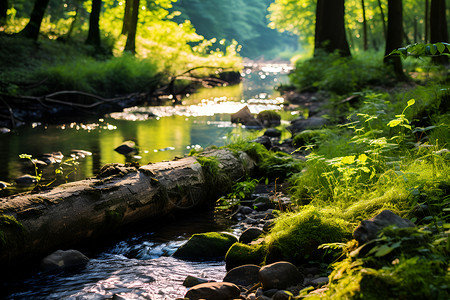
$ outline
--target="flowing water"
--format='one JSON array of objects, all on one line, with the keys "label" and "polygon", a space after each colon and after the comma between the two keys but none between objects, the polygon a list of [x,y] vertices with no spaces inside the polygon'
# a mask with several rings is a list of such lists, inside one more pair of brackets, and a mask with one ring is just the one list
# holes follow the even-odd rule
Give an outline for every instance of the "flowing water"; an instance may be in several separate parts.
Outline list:
[{"label": "flowing water", "polygon": [[[11,187],[2,191],[5,195],[17,190],[12,180],[30,170],[19,157],[22,152],[37,157],[43,153],[60,151],[67,157],[72,157],[79,163],[72,181],[92,176],[106,163],[118,162],[123,163],[128,159],[112,150],[126,140],[134,140],[139,147],[139,151],[134,158],[142,164],[170,159],[187,154],[190,150],[211,145],[221,146],[236,128],[230,121],[230,115],[247,105],[253,113],[268,109],[280,110],[284,101],[272,92],[274,86],[282,82],[289,69],[288,65],[267,65],[262,67],[250,66],[243,71],[244,80],[240,85],[201,90],[197,93],[186,98],[184,106],[136,107],[127,109],[120,113],[114,113],[94,122],[74,123],[54,126],[37,124],[27,127],[21,127],[13,132],[0,135],[0,180],[11,183]],[[105,248],[88,253],[91,259],[86,268],[74,272],[49,275],[37,273],[20,281],[4,283],[0,286],[8,299],[114,299],[172,299],[182,296],[188,291],[181,283],[189,275],[220,281],[226,273],[224,261],[211,261],[195,262],[176,259],[170,255],[194,233],[212,231],[231,231],[229,223],[219,216],[211,213],[202,213],[185,218],[168,221],[144,234],[136,234]],[[87,151],[81,154],[73,149]]]}]

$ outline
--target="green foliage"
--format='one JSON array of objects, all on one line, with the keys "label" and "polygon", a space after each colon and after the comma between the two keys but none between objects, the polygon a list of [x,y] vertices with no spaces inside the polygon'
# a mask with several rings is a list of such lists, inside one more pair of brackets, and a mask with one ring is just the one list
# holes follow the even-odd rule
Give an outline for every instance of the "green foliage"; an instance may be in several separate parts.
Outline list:
[{"label": "green foliage", "polygon": [[367,88],[367,85],[371,85],[387,83],[389,79],[388,73],[380,62],[381,58],[373,59],[377,54],[372,54],[372,60],[368,57],[357,57],[351,58],[345,57],[341,57],[337,54],[327,54],[323,53],[318,55],[311,59],[296,62],[295,69],[289,76],[290,80],[298,91],[319,91],[323,90],[338,94],[345,94]]},{"label": "green foliage", "polygon": [[417,58],[427,56],[445,55],[450,56],[450,43],[440,42],[438,43],[429,43],[425,44],[421,43],[417,43],[409,45],[408,46],[393,50],[389,55],[399,55],[403,58],[407,58],[409,56],[415,57]]},{"label": "green foliage", "polygon": [[266,239],[267,246],[266,263],[282,260],[287,260],[299,264],[309,261],[330,261],[333,257],[327,256],[325,251],[316,250],[320,244],[333,242],[342,241],[351,237],[351,224],[343,219],[332,214],[324,210],[311,206],[306,206],[295,213],[286,213],[278,218]]},{"label": "green foliage", "polygon": [[248,178],[247,180],[235,183],[232,187],[232,192],[227,194],[227,196],[219,199],[221,205],[216,208],[219,209],[228,209],[236,205],[240,205],[240,200],[248,199],[255,190],[257,184],[258,184],[259,180],[253,179]]},{"label": "green foliage", "polygon": [[157,64],[153,61],[149,59],[138,59],[132,56],[126,55],[105,61],[99,61],[89,58],[81,58],[68,63],[52,66],[44,66],[35,72],[32,76],[36,78],[46,78],[46,90],[40,89],[38,94],[47,93],[63,90],[76,90],[90,93],[106,97],[110,97],[137,92],[147,92],[153,90],[157,86],[160,81]]},{"label": "green foliage", "polygon": [[388,227],[380,235],[379,239],[353,250],[349,249],[347,258],[335,264],[334,270],[330,276],[331,281],[329,290],[326,295],[328,299],[378,299],[382,297],[388,299],[448,299],[450,292],[448,281],[449,277],[447,269],[448,265],[448,251],[439,246],[447,240],[441,238],[435,239],[429,231],[412,228],[402,228]]}]

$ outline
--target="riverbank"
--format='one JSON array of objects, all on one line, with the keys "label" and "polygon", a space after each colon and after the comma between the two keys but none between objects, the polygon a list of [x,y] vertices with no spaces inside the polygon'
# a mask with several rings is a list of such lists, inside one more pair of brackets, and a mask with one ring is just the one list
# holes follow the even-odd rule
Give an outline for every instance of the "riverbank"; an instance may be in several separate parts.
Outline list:
[{"label": "riverbank", "polygon": [[43,38],[38,42],[3,33],[0,33],[0,42],[2,46],[0,53],[0,63],[2,67],[0,74],[0,127],[12,128],[24,123],[42,122],[53,123],[82,120],[88,117],[99,117],[109,112],[118,111],[130,106],[148,104],[152,105],[164,103],[168,101],[176,103],[181,100],[181,96],[191,92],[202,85],[212,86],[234,84],[240,81],[239,71],[242,67],[242,59],[232,53],[213,58],[206,55],[194,55],[187,61],[168,60],[157,57],[139,58],[126,53],[116,57],[110,52],[99,54],[94,52],[90,46],[73,41],[69,43]]}]

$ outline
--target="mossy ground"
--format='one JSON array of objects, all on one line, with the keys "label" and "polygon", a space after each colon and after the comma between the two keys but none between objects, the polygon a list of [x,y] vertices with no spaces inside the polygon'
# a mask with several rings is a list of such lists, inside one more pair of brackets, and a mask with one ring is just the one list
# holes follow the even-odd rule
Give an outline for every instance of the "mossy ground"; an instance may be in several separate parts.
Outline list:
[{"label": "mossy ground", "polygon": [[[324,248],[340,257],[332,267],[330,291],[315,298],[334,299],[449,299],[449,264],[450,246],[448,238],[450,225],[450,150],[449,128],[450,114],[448,105],[450,96],[448,80],[429,82],[425,85],[391,86],[391,90],[357,90],[358,100],[353,103],[341,101],[352,91],[372,80],[368,78],[340,82],[332,78],[338,73],[331,73],[323,78],[315,78],[322,83],[301,83],[305,88],[326,89],[326,80],[334,80],[335,93],[328,104],[332,113],[327,128],[305,131],[293,137],[293,142],[308,159],[292,169],[284,162],[284,157],[267,150],[261,145],[238,146],[263,166],[264,171],[278,169],[288,175],[291,198],[298,208],[278,218],[274,226],[266,236],[264,245],[254,246],[235,246],[243,256],[261,251],[266,263],[278,260],[288,260],[298,264],[314,261],[331,262],[337,257],[325,256]],[[349,255],[357,246],[357,242],[351,239],[351,234],[361,221],[373,217],[384,209],[389,209],[417,225],[413,232],[394,230],[383,234],[367,256]],[[305,69],[297,68],[297,79],[316,80],[301,77]],[[317,68],[321,67],[308,62],[307,66]],[[333,65],[338,71],[341,62]],[[324,249],[317,249],[321,243]]]}]

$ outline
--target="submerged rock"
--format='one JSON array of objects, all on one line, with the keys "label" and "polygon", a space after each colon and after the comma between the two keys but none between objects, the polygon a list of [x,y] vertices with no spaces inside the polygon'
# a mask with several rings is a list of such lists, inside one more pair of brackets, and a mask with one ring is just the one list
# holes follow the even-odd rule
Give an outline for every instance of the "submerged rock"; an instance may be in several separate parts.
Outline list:
[{"label": "submerged rock", "polygon": [[190,288],[191,287],[201,284],[209,282],[213,282],[212,280],[208,280],[203,278],[193,277],[195,276],[188,275],[183,282],[183,286]]},{"label": "submerged rock", "polygon": [[189,239],[187,243],[180,247],[172,256],[180,258],[201,259],[208,258],[224,257],[230,247],[237,241],[236,237],[232,235],[227,233],[209,232],[210,233],[195,234]]},{"label": "submerged rock", "polygon": [[35,176],[30,175],[26,174],[26,175],[21,176],[15,179],[15,182],[20,185],[33,185],[37,183],[37,177]]},{"label": "submerged rock", "polygon": [[79,267],[83,267],[89,262],[89,258],[80,252],[76,250],[68,250],[64,251],[62,250],[58,250],[46,257],[41,261],[40,270],[44,272],[61,271]]},{"label": "submerged rock", "polygon": [[212,283],[205,283],[197,285],[193,287],[186,293],[185,298],[188,298],[190,300],[197,300],[201,299],[210,300],[226,300],[235,299],[240,297],[240,289],[234,284],[227,282],[214,282]]},{"label": "submerged rock", "polygon": [[259,272],[259,278],[263,288],[265,289],[285,289],[289,287],[295,286],[303,283],[304,279],[298,269],[292,264],[288,262],[278,262],[262,267]]},{"label": "submerged rock", "polygon": [[126,156],[130,155],[135,154],[138,152],[134,141],[126,141],[114,149],[117,152],[123,155],[127,155]]},{"label": "submerged rock", "polygon": [[411,221],[402,218],[389,210],[385,210],[380,213],[371,219],[362,221],[360,225],[354,230],[353,235],[360,245],[361,245],[371,240],[376,239],[381,230],[387,226],[394,225],[400,228],[411,227],[415,226]]}]

